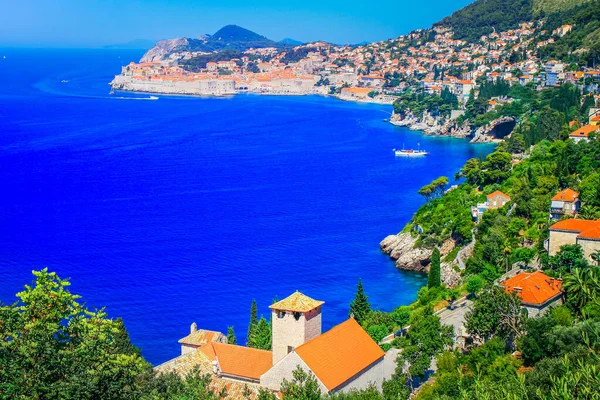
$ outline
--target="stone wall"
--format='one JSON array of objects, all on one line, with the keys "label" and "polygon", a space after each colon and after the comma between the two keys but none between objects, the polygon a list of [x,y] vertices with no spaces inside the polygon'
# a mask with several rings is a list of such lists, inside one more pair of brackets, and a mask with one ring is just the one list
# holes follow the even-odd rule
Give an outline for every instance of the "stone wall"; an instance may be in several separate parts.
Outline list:
[{"label": "stone wall", "polygon": [[577,238],[577,243],[583,248],[584,255],[588,262],[592,263],[592,265],[596,265],[596,261],[591,259],[591,255],[595,252],[600,250],[600,240],[594,240],[581,238]]},{"label": "stone wall", "polygon": [[[299,365],[304,371],[308,372],[311,371],[305,362],[294,351],[288,354],[271,368],[271,369],[261,376],[260,381],[260,385],[273,390],[280,390],[283,379],[290,381],[293,377],[292,373]],[[327,394],[327,388],[317,379],[317,381],[322,392]]]},{"label": "stone wall", "polygon": [[288,354],[289,346],[295,348],[316,337],[321,334],[321,307],[306,313],[300,313],[300,317],[297,321],[293,312],[285,311],[272,310],[272,338],[273,364],[276,364]]},{"label": "stone wall", "polygon": [[373,385],[380,391],[382,390],[382,386],[384,373],[384,357],[383,357],[363,370],[332,392],[348,392],[355,389],[358,390],[365,389],[372,385]]},{"label": "stone wall", "polygon": [[577,243],[577,232],[572,232],[558,231],[550,230],[549,235],[549,247],[548,249],[550,257],[554,255],[560,250],[560,247],[564,245],[575,244]]}]

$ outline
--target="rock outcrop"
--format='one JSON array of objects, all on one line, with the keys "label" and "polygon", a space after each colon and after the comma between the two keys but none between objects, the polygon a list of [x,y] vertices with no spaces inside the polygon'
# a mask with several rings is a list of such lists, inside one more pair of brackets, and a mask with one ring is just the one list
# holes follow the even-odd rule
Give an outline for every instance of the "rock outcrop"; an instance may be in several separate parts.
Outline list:
[{"label": "rock outcrop", "polygon": [[441,117],[433,117],[428,112],[419,117],[416,116],[411,113],[401,114],[397,114],[393,113],[390,122],[394,125],[407,127],[411,130],[421,130],[426,135],[449,136],[459,138],[465,138],[472,135],[472,131],[469,124],[469,121],[464,121],[462,125],[457,124],[455,121]]},{"label": "rock outcrop", "polygon": [[161,40],[155,44],[156,45],[146,52],[140,61],[141,62],[157,62],[161,61],[169,54],[177,50],[184,48],[189,45],[189,41],[185,38],[179,38],[175,39]]},{"label": "rock outcrop", "polygon": [[432,250],[428,249],[415,247],[417,239],[412,237],[410,233],[401,233],[397,235],[389,235],[379,244],[382,251],[390,256],[395,262],[396,267],[403,270],[407,270],[419,272],[427,272],[428,268],[429,260],[431,256]]},{"label": "rock outcrop", "polygon": [[[389,235],[380,243],[380,247],[383,252],[387,254],[395,261],[395,265],[398,269],[426,273],[429,271],[429,267],[432,250],[415,246],[417,238],[408,233],[402,233],[395,235]],[[441,280],[447,287],[456,287],[461,281],[460,273],[455,270],[453,265],[448,263],[441,263]],[[442,258],[452,251],[455,247],[455,243],[452,239],[448,239],[440,248],[440,253]]]},{"label": "rock outcrop", "polygon": [[[516,121],[513,117],[501,117],[497,119],[492,121],[486,125],[478,128],[475,132],[472,139],[471,139],[470,143],[485,143],[494,141],[496,139],[500,139],[494,133],[500,126],[506,124],[510,124],[509,130],[511,131]],[[502,137],[506,136],[505,133]]]}]

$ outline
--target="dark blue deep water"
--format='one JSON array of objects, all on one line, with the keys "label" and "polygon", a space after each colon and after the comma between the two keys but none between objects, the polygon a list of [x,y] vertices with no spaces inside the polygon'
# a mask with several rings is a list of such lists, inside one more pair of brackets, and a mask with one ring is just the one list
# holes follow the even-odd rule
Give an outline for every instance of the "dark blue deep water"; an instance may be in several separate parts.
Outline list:
[{"label": "dark blue deep water", "polygon": [[[390,260],[379,252],[378,244],[387,234],[399,232],[422,202],[416,191],[439,175],[453,176],[466,159],[490,152],[491,146],[473,146],[462,140],[431,138],[382,122],[390,114],[391,106],[354,104],[321,97],[263,97],[247,95],[228,99],[165,97],[150,101],[147,94],[109,94],[108,83],[123,63],[139,59],[140,52],[97,50],[0,50],[0,282],[0,300],[11,304],[23,285],[32,281],[31,270],[46,267],[72,280],[72,289],[92,307],[104,306],[111,317],[123,317],[133,340],[151,363],[159,363],[179,354],[177,340],[187,334],[191,321],[203,328],[225,331],[232,324],[243,342],[252,298],[258,301],[260,313],[267,314],[271,300],[299,290],[324,302],[324,329],[344,320],[358,277],[362,279],[373,306],[386,310],[413,301],[425,277],[396,270]],[[418,142],[433,155],[421,160],[394,159],[393,147],[416,147]]]}]

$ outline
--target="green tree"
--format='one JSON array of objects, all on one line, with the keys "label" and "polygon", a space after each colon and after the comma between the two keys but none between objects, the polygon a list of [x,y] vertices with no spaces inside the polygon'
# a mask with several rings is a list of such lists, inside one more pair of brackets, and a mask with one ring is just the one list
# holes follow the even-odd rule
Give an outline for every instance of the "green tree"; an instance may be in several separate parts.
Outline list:
[{"label": "green tree", "polygon": [[272,344],[272,336],[271,327],[268,321],[262,316],[256,325],[256,326],[253,330],[248,342],[248,347],[250,347],[265,350],[271,350]]},{"label": "green tree", "polygon": [[247,336],[247,340],[249,341],[253,334],[253,332],[256,327],[258,323],[257,314],[257,304],[255,300],[253,298],[251,305],[250,316],[250,320],[248,328]]},{"label": "green tree", "polygon": [[227,343],[232,344],[237,344],[237,341],[233,325],[228,327],[227,338]]},{"label": "green tree", "polygon": [[476,296],[483,287],[483,280],[480,276],[474,275],[467,280],[467,291],[470,295],[475,296]]},{"label": "green tree", "polygon": [[367,296],[364,291],[362,281],[360,277],[357,286],[357,291],[355,297],[351,303],[350,308],[349,315],[352,316],[353,315],[355,320],[361,325],[366,319],[371,312],[371,307]]},{"label": "green tree", "polygon": [[443,351],[446,347],[452,344],[453,327],[440,324],[440,318],[434,315],[431,307],[424,307],[423,309],[414,312],[411,318],[411,324],[406,336],[406,344],[398,359],[400,370],[404,364],[408,365],[409,378],[423,378],[431,363],[432,358]]},{"label": "green tree", "polygon": [[575,268],[583,268],[587,267],[587,262],[584,257],[583,250],[580,245],[574,244],[576,245],[563,245],[557,254],[549,258],[549,266],[553,269],[559,271],[571,271]]},{"label": "green tree", "polygon": [[293,378],[290,382],[284,379],[281,385],[281,393],[283,398],[293,400],[321,400],[321,391],[317,381],[313,374],[305,371],[298,365],[295,370],[292,372]]},{"label": "green tree", "polygon": [[441,284],[441,266],[440,253],[439,248],[435,247],[432,253],[429,273],[428,274],[428,287],[431,288],[439,287]]},{"label": "green tree", "polygon": [[503,288],[493,286],[488,288],[474,301],[472,309],[468,311],[465,317],[465,326],[470,334],[482,340],[488,340],[497,336],[510,340],[520,337],[523,331],[523,324],[525,317],[521,309],[521,301],[518,296],[512,293],[506,293]]},{"label": "green tree", "polygon": [[138,349],[131,345],[121,320],[110,320],[103,310],[91,311],[78,302],[80,297],[69,292],[69,281],[60,279],[56,274],[45,269],[40,271],[34,271],[35,283],[25,286],[25,290],[17,294],[18,300],[14,305],[0,305],[0,393],[12,398],[64,399],[84,399],[97,398],[110,399],[133,398],[141,388],[140,376],[150,373],[150,365],[141,358]]}]

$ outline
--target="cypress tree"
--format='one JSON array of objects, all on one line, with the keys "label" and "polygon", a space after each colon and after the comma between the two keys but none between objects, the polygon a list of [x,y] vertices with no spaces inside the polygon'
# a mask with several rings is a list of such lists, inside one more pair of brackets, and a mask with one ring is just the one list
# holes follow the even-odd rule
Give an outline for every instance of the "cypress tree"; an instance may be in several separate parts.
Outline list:
[{"label": "cypress tree", "polygon": [[252,334],[249,338],[248,343],[248,347],[266,350],[271,350],[272,344],[271,327],[268,321],[262,316],[258,322],[252,332]]},{"label": "cypress tree", "polygon": [[430,288],[439,287],[441,284],[441,269],[440,252],[438,248],[434,248],[431,258],[430,268],[428,276],[428,287]]},{"label": "cypress tree", "polygon": [[233,326],[229,326],[231,327],[228,327],[227,340],[228,344],[237,344],[237,341]]},{"label": "cypress tree", "polygon": [[252,336],[254,330],[257,325],[258,322],[257,317],[257,305],[255,300],[253,299],[252,301],[250,313],[250,322],[248,328],[247,338],[247,342],[249,343]]},{"label": "cypress tree", "polygon": [[362,281],[360,277],[357,286],[357,291],[354,299],[350,305],[350,311],[349,315],[353,315],[355,319],[361,326],[368,315],[371,311],[370,302],[369,304],[368,297],[364,291]]}]

